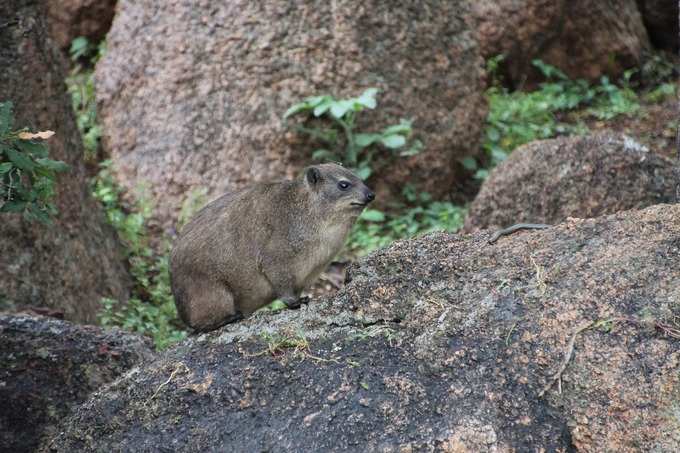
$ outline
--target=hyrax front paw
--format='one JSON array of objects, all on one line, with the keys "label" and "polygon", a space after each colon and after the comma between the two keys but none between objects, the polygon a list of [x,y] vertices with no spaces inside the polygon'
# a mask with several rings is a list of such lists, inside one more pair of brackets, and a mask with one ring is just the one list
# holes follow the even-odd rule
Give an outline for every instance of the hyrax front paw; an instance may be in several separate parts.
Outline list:
[{"label": "hyrax front paw", "polygon": [[304,296],[306,297],[295,298],[297,299],[291,298],[287,298],[282,300],[288,308],[291,309],[299,309],[303,303],[305,305],[309,303],[309,297]]}]

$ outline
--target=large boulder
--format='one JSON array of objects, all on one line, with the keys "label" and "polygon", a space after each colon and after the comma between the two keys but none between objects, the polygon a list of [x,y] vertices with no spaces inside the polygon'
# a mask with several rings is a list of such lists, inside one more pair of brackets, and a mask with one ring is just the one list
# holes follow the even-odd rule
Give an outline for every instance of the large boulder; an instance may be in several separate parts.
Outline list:
[{"label": "large boulder", "polygon": [[121,1],[107,41],[107,54],[96,66],[96,87],[104,133],[103,142],[114,163],[119,182],[132,194],[140,184],[145,185],[157,215],[167,227],[173,224],[183,200],[196,188],[209,188],[208,197],[258,181],[294,177],[319,145],[304,142],[283,126],[282,115],[293,104],[309,96],[328,93],[338,96],[358,95],[370,86],[380,88],[379,109],[366,112],[365,129],[376,130],[410,117],[425,146],[424,153],[382,168],[374,182],[380,194],[409,181],[438,197],[453,189],[462,156],[479,154],[480,135],[486,111],[482,63],[473,34],[465,22],[467,1],[399,2],[343,0],[331,2],[297,0],[209,2]]},{"label": "large boulder", "polygon": [[679,451],[680,441],[676,413],[680,384],[680,284],[680,205],[660,205],[641,211],[631,211],[597,219],[575,220],[540,232],[518,233],[489,246],[487,232],[466,236],[439,233],[397,243],[373,254],[350,269],[351,282],[333,298],[314,302],[297,311],[258,315],[210,334],[191,338],[163,357],[97,392],[64,423],[62,432],[43,451],[145,451],[165,448],[178,451]]},{"label": "large boulder", "polygon": [[149,341],[138,336],[115,329],[106,331],[92,326],[80,326],[56,319],[23,315],[0,315],[0,399],[2,406],[0,413],[0,452],[32,452],[40,443],[42,437],[50,438],[57,433],[57,428],[67,416],[73,406],[87,399],[93,391],[116,378],[140,362],[153,357]]},{"label": "large boulder", "polygon": [[52,37],[62,49],[68,49],[73,39],[83,36],[96,43],[103,39],[111,26],[115,11],[116,0],[52,0],[48,2],[49,26]]},{"label": "large boulder", "polygon": [[650,38],[652,42],[656,47],[672,51],[677,54],[680,42],[680,36],[679,27],[680,17],[679,4],[677,0],[637,0],[638,5],[642,15],[643,20]]},{"label": "large boulder", "polygon": [[61,53],[50,38],[45,25],[45,2],[24,0],[0,1],[0,15],[3,19],[0,28],[0,100],[14,102],[17,127],[28,127],[35,131],[52,130],[57,134],[48,141],[50,157],[69,163],[70,171],[58,176],[55,203],[59,211],[51,225],[27,222],[18,214],[0,213],[0,310],[11,310],[25,305],[49,307],[62,312],[67,319],[85,322],[95,322],[101,296],[122,300],[128,297],[131,280],[126,268],[124,253],[115,232],[106,222],[102,211],[90,194],[89,183],[83,162],[83,146],[64,83],[65,65]]},{"label": "large boulder", "polygon": [[539,73],[531,64],[532,59],[540,59],[563,70],[570,77],[594,80],[605,74],[614,77],[620,76],[624,69],[637,65],[641,62],[645,52],[652,48],[635,0],[592,1],[587,0],[479,0],[472,2],[472,18],[479,40],[482,54],[486,59],[503,53],[506,57],[502,66],[510,84],[517,86],[540,79]]},{"label": "large boulder", "polygon": [[590,218],[625,210],[674,201],[676,181],[673,162],[667,158],[653,153],[647,148],[626,135],[604,132],[591,135],[566,137],[532,142],[517,149],[490,173],[475,200],[471,203],[465,225],[467,232],[485,228],[502,228],[518,223],[559,223],[569,217]]}]

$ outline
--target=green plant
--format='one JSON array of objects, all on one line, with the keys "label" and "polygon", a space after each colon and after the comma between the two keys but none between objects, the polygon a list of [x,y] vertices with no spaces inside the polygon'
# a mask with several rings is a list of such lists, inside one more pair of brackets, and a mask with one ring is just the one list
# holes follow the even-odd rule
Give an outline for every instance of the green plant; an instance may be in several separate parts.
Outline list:
[{"label": "green plant", "polygon": [[465,213],[464,209],[449,202],[435,201],[426,193],[416,194],[411,186],[407,186],[404,191],[405,196],[412,206],[402,208],[390,213],[369,209],[364,211],[350,232],[347,247],[352,254],[362,256],[376,249],[384,247],[399,239],[407,238],[435,231],[445,231],[454,232],[461,228],[464,220]]},{"label": "green plant", "polygon": [[111,299],[103,299],[99,319],[102,326],[117,326],[136,332],[150,336],[158,349],[163,349],[186,336],[179,323],[170,285],[167,244],[159,252],[152,248],[146,224],[153,207],[141,197],[132,208],[124,204],[121,197],[122,191],[116,184],[112,174],[110,160],[101,163],[101,170],[94,183],[93,194],[103,205],[109,222],[116,228],[126,247],[131,273],[135,279],[135,285],[132,296],[125,305]]},{"label": "green plant", "polygon": [[[633,91],[631,80],[636,71],[627,71],[617,86],[611,82],[607,77],[603,77],[598,85],[591,85],[584,80],[570,80],[561,70],[536,59],[532,63],[538,68],[546,79],[537,90],[526,92],[519,91],[511,92],[497,85],[488,89],[486,94],[489,102],[489,111],[483,146],[489,158],[491,168],[503,160],[517,147],[534,140],[551,138],[560,135],[579,134],[587,132],[586,126],[579,122],[575,124],[560,120],[562,115],[579,108],[586,108],[587,115],[600,119],[610,119],[620,115],[633,115],[640,109],[637,94]],[[488,174],[488,168],[480,168],[474,159],[468,158],[461,162],[468,169],[476,172],[477,179],[484,179]],[[489,68],[499,68],[496,60],[488,63]]]},{"label": "green plant", "polygon": [[632,90],[630,80],[635,70],[624,71],[624,75],[620,82],[621,87],[611,83],[608,77],[602,76],[600,85],[595,88],[596,94],[593,107],[589,109],[589,113],[599,119],[608,120],[620,115],[631,115],[637,112],[640,108],[637,94]]},{"label": "green plant", "polygon": [[[116,326],[152,337],[157,349],[163,349],[185,337],[186,333],[180,326],[170,286],[167,244],[153,248],[146,224],[152,212],[152,207],[141,194],[133,206],[123,202],[122,191],[113,177],[111,160],[100,161],[100,171],[93,180],[92,193],[102,204],[108,221],[117,231],[125,246],[130,271],[136,282],[128,302],[124,303],[111,299],[103,299],[99,319],[101,325],[107,327]],[[74,66],[67,80],[67,84],[76,118],[86,149],[86,159],[96,160],[101,130],[97,122],[93,72],[93,66],[105,53],[105,41],[95,45],[81,37],[72,42],[70,52]],[[184,211],[187,217],[200,201],[200,191],[189,201]]]},{"label": "green plant", "polygon": [[80,37],[73,40],[70,50],[73,67],[66,81],[68,91],[71,96],[73,109],[75,113],[77,125],[82,137],[85,150],[85,159],[91,161],[95,161],[102,132],[101,126],[96,122],[96,105],[93,68],[96,63],[103,55],[105,51],[105,40],[98,45],[91,44],[85,37]]},{"label": "green plant", "polygon": [[[375,145],[380,145],[400,156],[410,156],[418,153],[422,148],[422,143],[416,139],[408,146],[408,141],[412,134],[412,122],[404,119],[398,124],[387,127],[380,132],[374,133],[360,132],[356,131],[358,114],[366,109],[374,109],[377,105],[375,97],[378,92],[376,88],[369,88],[359,97],[343,99],[337,99],[329,95],[310,97],[290,107],[284,114],[284,120],[298,114],[311,115],[316,118],[326,117],[332,121],[331,127],[309,127],[299,124],[294,129],[322,143],[327,146],[312,153],[313,160],[323,160],[338,161],[355,170],[360,178],[367,179],[372,173],[372,160],[378,149]],[[340,153],[336,151],[340,146],[344,141],[344,151]]]},{"label": "green plant", "polygon": [[656,87],[662,84],[672,81],[679,73],[679,65],[669,60],[659,53],[655,53],[646,56],[644,63],[640,67],[639,71],[636,75],[639,80],[639,84],[645,87]]},{"label": "green plant", "polygon": [[643,98],[646,102],[653,103],[659,103],[671,98],[675,98],[677,95],[677,88],[676,84],[672,83],[663,83],[646,93]]},{"label": "green plant", "polygon": [[177,230],[181,229],[201,208],[207,204],[208,200],[207,193],[208,193],[208,189],[204,187],[198,187],[191,190],[183,202],[179,214],[177,224]]},{"label": "green plant", "polygon": [[44,142],[36,139],[45,140],[55,133],[51,131],[32,133],[26,128],[15,130],[14,123],[13,106],[11,102],[0,102],[0,212],[9,213],[23,213],[24,218],[30,221],[50,222],[50,217],[58,212],[51,201],[55,194],[56,173],[67,171],[68,167],[64,162],[50,159],[48,155],[48,149]]}]

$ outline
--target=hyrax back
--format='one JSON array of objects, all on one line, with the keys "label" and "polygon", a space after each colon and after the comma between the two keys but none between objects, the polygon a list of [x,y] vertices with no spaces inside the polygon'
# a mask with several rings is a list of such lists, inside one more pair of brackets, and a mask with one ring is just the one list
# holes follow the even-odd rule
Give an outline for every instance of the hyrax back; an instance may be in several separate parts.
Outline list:
[{"label": "hyrax back", "polygon": [[207,205],[184,227],[174,245],[170,264],[172,288],[179,315],[187,325],[197,330],[210,330],[239,319],[278,298],[292,308],[297,307],[301,291],[311,284],[341,249],[352,225],[365,206],[375,198],[373,192],[352,172],[336,164],[323,164],[307,168],[298,180],[256,185],[233,193],[226,194]]}]

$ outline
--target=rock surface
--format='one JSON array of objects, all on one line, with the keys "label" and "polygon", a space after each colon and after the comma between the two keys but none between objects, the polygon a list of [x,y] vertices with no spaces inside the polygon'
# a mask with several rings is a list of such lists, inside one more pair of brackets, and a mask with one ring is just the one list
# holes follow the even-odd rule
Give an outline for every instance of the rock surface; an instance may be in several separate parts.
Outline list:
[{"label": "rock surface", "polygon": [[503,228],[518,223],[560,223],[569,217],[588,218],[636,208],[674,201],[676,180],[673,163],[670,159],[654,154],[631,138],[625,135],[605,132],[591,135],[568,137],[532,142],[517,149],[502,163],[491,172],[474,201],[471,203],[465,225],[467,232],[485,228]]},{"label": "rock surface", "polygon": [[[164,449],[180,451],[679,451],[680,439],[676,414],[680,388],[680,342],[677,321],[680,311],[680,205],[661,205],[590,220],[576,220],[539,232],[515,234],[489,246],[487,232],[466,236],[438,233],[399,243],[373,254],[351,268],[351,282],[332,299],[315,301],[300,310],[261,314],[209,334],[191,338],[156,361],[106,387],[77,409],[63,426],[63,432],[42,451],[142,451]],[[553,380],[573,343],[573,353],[558,381]]]},{"label": "rock surface", "polygon": [[588,0],[481,0],[472,2],[472,19],[479,38],[482,55],[486,59],[503,53],[507,58],[502,66],[509,83],[516,86],[539,79],[539,73],[531,64],[532,59],[540,59],[563,70],[570,77],[594,80],[605,74],[617,78],[625,69],[640,63],[645,51],[650,50],[651,45],[635,0],[592,1]]},{"label": "rock surface", "polygon": [[0,310],[11,310],[26,305],[48,307],[63,312],[67,319],[83,322],[94,322],[100,306],[99,299],[104,296],[124,300],[128,297],[131,281],[125,265],[125,258],[116,234],[107,224],[102,212],[89,193],[88,179],[83,164],[83,147],[64,83],[65,68],[63,58],[46,31],[44,2],[15,0],[0,2],[0,14],[3,24],[0,29],[0,99],[14,102],[17,127],[30,127],[33,131],[52,130],[57,134],[48,141],[50,156],[70,164],[70,170],[57,179],[55,203],[59,212],[52,225],[29,223],[16,214],[0,214]]},{"label": "rock surface", "polygon": [[379,87],[378,110],[365,113],[365,130],[376,130],[398,122],[400,118],[412,118],[426,149],[421,155],[401,160],[376,172],[382,180],[372,182],[379,194],[408,181],[436,196],[445,194],[454,186],[461,156],[477,155],[486,111],[482,64],[474,37],[465,22],[467,3],[461,0],[445,3],[434,1],[400,3],[348,0],[321,2],[308,0],[255,2],[243,0],[230,2],[158,1],[144,2],[122,0],[108,38],[107,54],[96,66],[96,87],[104,133],[103,143],[115,163],[118,181],[132,194],[140,184],[146,184],[157,215],[167,227],[173,225],[180,207],[192,190],[206,187],[210,197],[257,181],[291,178],[310,162],[311,152],[320,145],[307,143],[285,128],[281,118],[289,106],[311,95],[359,96],[368,87]]},{"label": "rock surface", "polygon": [[680,42],[680,36],[679,27],[680,17],[679,4],[677,0],[637,0],[638,5],[645,25],[651,41],[656,47],[672,51],[677,54]]},{"label": "rock surface", "polygon": [[115,12],[116,0],[52,0],[47,3],[50,34],[60,48],[68,50],[74,38],[84,36],[95,44],[104,39],[111,25]]},{"label": "rock surface", "polygon": [[113,380],[141,361],[152,357],[150,342],[140,337],[116,329],[107,331],[92,326],[80,326],[51,318],[22,315],[0,315],[0,399],[2,406],[0,413],[0,452],[34,452],[43,436],[49,438],[56,434],[56,428],[63,420],[75,404],[83,401],[96,389]]}]

